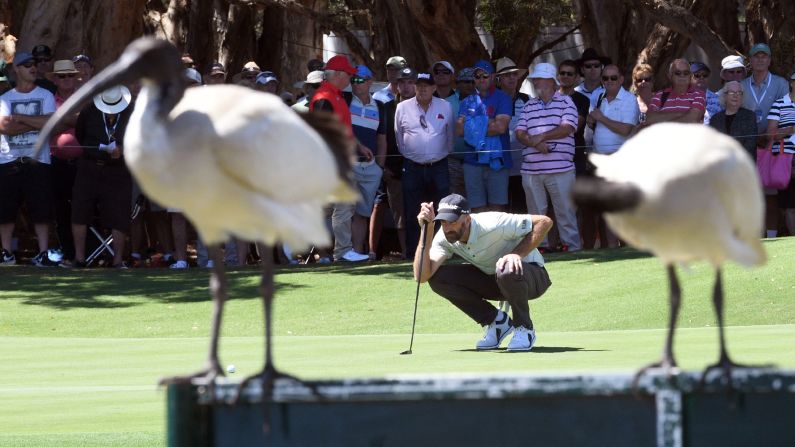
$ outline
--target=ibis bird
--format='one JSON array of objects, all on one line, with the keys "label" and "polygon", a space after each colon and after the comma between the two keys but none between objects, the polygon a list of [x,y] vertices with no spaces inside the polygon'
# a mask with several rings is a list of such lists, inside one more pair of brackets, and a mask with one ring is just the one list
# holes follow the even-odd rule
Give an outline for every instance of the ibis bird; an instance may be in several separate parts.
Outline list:
[{"label": "ibis bird", "polygon": [[[210,347],[205,368],[193,375],[170,379],[185,380],[200,377],[213,381],[224,373],[218,358],[218,340],[223,308],[227,293],[220,244],[232,237],[260,242],[270,247],[279,240],[295,248],[329,244],[330,238],[324,223],[323,205],[334,202],[356,202],[357,194],[350,185],[348,173],[352,154],[352,144],[344,129],[334,117],[320,114],[301,117],[286,106],[279,97],[240,86],[222,85],[185,89],[180,52],[167,41],[141,37],[129,45],[118,59],[80,88],[51,118],[40,134],[38,144],[46,141],[56,124],[98,93],[114,85],[141,81],[142,85],[122,146],[126,162],[145,193],[164,206],[179,208],[194,224],[202,239],[208,244],[214,264],[210,284],[214,302]],[[264,393],[272,392],[273,382],[278,377],[297,379],[279,371],[273,366],[271,343],[272,325],[273,274],[271,250],[263,251],[262,291],[265,317],[265,365],[262,372]]]},{"label": "ibis bird", "polygon": [[722,266],[726,261],[733,261],[744,266],[762,265],[767,259],[760,239],[763,230],[764,198],[754,163],[736,140],[701,124],[660,123],[648,128],[626,142],[617,153],[610,156],[591,154],[590,159],[597,168],[596,178],[576,181],[572,191],[572,198],[578,206],[605,212],[606,221],[621,238],[637,248],[650,251],[667,266],[670,291],[670,315],[662,359],[639,370],[635,383],[648,368],[663,367],[669,376],[677,365],[672,352],[673,341],[681,299],[681,292],[674,264],[705,260],[715,268],[716,276],[713,292],[713,303],[719,330],[720,355],[718,362],[707,367],[702,378],[715,368],[722,368],[730,382],[732,367],[739,367],[729,357],[724,338]]}]

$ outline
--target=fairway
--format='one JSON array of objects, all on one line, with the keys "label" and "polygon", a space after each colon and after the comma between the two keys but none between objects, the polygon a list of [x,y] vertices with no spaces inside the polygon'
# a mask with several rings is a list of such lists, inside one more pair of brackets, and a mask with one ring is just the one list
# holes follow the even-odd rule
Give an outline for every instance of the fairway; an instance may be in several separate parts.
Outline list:
[{"label": "fairway", "polygon": [[[547,294],[530,304],[539,340],[531,353],[475,352],[472,348],[483,331],[426,286],[421,287],[414,355],[397,355],[408,347],[415,288],[408,263],[285,268],[277,271],[275,362],[286,371],[307,379],[458,373],[631,371],[660,356],[667,314],[666,282],[662,264],[647,255],[626,249],[549,256],[547,265],[553,285]],[[69,271],[18,266],[0,269],[0,401],[0,446],[148,446],[165,445],[164,391],[156,386],[159,377],[190,372],[201,367],[206,351],[211,306],[207,290],[207,271],[132,270],[124,272],[103,270]],[[768,265],[750,271],[728,265],[724,274],[727,304],[728,346],[738,362],[775,364],[780,367],[795,368],[795,275],[791,274],[795,238],[767,240]],[[257,294],[258,270],[247,267],[230,273],[230,294],[221,343],[221,362],[236,365],[235,381],[256,372],[263,362],[262,309]],[[684,298],[675,348],[681,367],[698,370],[717,358],[717,336],[710,298],[713,273],[707,265],[697,264],[679,272]]]}]

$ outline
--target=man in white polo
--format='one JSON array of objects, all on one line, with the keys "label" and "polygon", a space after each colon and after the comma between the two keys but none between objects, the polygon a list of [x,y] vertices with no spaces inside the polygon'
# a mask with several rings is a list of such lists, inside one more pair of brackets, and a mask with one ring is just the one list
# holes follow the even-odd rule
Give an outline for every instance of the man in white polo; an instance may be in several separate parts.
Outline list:
[{"label": "man in white polo", "polygon": [[[428,225],[431,229],[434,221],[441,221],[441,229],[434,236],[432,231],[426,231],[424,244],[420,244],[414,257],[413,270],[415,279],[420,282],[428,281],[433,291],[444,297],[475,321],[486,327],[484,337],[475,344],[478,350],[496,349],[507,335],[514,334],[507,347],[508,351],[530,351],[535,343],[536,336],[530,315],[528,301],[539,297],[552,285],[544,266],[544,260],[537,248],[553,225],[551,219],[543,215],[512,214],[499,212],[472,213],[466,198],[457,194],[450,194],[439,202],[438,213],[434,213],[433,203],[422,203],[417,219],[420,226]],[[507,301],[511,306],[513,319],[487,301]],[[468,263],[442,265],[454,255],[458,255]]]},{"label": "man in white polo", "polygon": [[[611,154],[616,152],[629,137],[639,119],[639,107],[635,96],[623,88],[624,77],[619,67],[611,64],[606,66],[603,70],[601,78],[605,91],[598,98],[586,121],[594,129],[593,136],[593,151],[602,154]],[[618,239],[607,226],[602,216],[598,214],[583,213],[581,217],[592,219],[594,224],[598,225],[601,242],[601,247],[618,247]]]}]

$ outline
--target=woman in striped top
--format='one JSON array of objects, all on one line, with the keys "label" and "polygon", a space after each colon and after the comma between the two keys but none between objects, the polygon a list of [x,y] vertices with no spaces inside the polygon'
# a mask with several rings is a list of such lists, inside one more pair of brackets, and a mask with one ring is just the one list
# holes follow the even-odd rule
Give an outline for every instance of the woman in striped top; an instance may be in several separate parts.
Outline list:
[{"label": "woman in striped top", "polygon": [[[795,154],[795,108],[795,72],[789,77],[789,87],[790,93],[777,100],[772,106],[767,117],[768,122],[767,133],[774,141],[782,141],[783,144],[773,144],[773,152],[778,153],[783,147],[784,153]],[[788,231],[791,236],[795,234],[795,181],[790,180],[789,187],[778,192],[779,207],[784,213]],[[795,157],[793,157],[793,176],[795,176]]]}]

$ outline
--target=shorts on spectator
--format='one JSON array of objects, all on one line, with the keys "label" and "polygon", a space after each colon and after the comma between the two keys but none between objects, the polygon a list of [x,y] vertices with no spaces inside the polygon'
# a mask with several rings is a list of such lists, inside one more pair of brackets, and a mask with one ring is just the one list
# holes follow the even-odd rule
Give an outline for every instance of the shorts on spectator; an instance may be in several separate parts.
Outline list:
[{"label": "shorts on spectator", "polygon": [[356,214],[369,218],[372,212],[376,196],[381,180],[383,172],[381,168],[374,161],[368,164],[364,163],[356,163],[353,167],[354,179],[361,196],[361,200],[357,202],[355,210]]},{"label": "shorts on spectator", "polygon": [[508,205],[508,197],[509,170],[505,168],[495,171],[487,165],[475,165],[464,163],[463,168],[466,191],[466,197],[471,208],[476,208],[483,207],[487,205]]},{"label": "shorts on spectator", "polygon": [[791,179],[789,184],[787,188],[782,190],[778,190],[778,200],[780,209],[795,209],[795,166],[793,166],[793,171]]},{"label": "shorts on spectator", "polygon": [[87,225],[93,224],[95,216],[95,208],[98,207],[101,226],[125,232],[129,232],[131,221],[132,195],[132,177],[124,164],[117,164],[100,166],[93,160],[80,160],[72,197],[72,222],[76,224]]},{"label": "shorts on spectator", "polygon": [[15,222],[21,205],[24,201],[31,219],[35,223],[47,223],[53,219],[53,205],[51,181],[51,165],[43,163],[20,163],[16,161],[0,165],[0,223],[11,223]]}]

